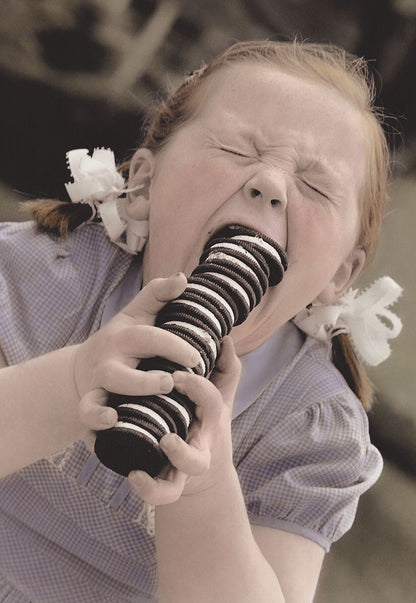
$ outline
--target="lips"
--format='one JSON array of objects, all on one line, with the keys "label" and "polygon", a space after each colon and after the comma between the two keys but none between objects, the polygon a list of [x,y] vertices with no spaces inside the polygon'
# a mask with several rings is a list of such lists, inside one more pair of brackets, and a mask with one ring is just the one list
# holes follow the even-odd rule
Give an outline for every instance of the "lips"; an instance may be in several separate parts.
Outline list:
[{"label": "lips", "polygon": [[217,235],[223,230],[231,227],[236,228],[240,228],[249,230],[252,232],[253,230],[259,232],[266,239],[272,240],[274,244],[277,244],[281,250],[283,249],[285,253],[287,253],[288,245],[288,238],[286,235],[286,241],[285,245],[282,244],[269,234],[264,232],[263,228],[259,228],[252,224],[247,224],[239,220],[234,222],[232,221],[228,221],[221,224],[217,227],[213,227],[208,231],[208,235],[207,239],[204,244],[205,249],[208,240]]},{"label": "lips", "polygon": [[224,234],[224,237],[231,236],[229,233],[229,229],[236,229],[238,228],[246,231],[252,234],[254,230],[265,240],[270,242],[271,245],[275,246],[277,245],[284,270],[287,270],[288,261],[287,250],[287,245],[284,247],[281,245],[269,235],[265,234],[262,229],[259,229],[250,224],[246,224],[240,221],[234,221],[236,222],[230,221],[223,222],[216,226],[211,227],[208,231],[208,235],[195,257],[195,263],[187,273],[188,277],[192,270],[196,268],[207,246],[209,241]]},{"label": "lips", "polygon": [[204,251],[206,249],[208,242],[215,238],[228,238],[234,235],[245,235],[252,236],[254,232],[259,236],[267,243],[277,250],[280,256],[284,270],[287,270],[287,243],[284,249],[278,242],[268,235],[262,232],[262,230],[258,230],[252,226],[246,225],[239,223],[228,222],[216,229],[211,229],[209,232],[209,237],[205,243],[203,249]]}]

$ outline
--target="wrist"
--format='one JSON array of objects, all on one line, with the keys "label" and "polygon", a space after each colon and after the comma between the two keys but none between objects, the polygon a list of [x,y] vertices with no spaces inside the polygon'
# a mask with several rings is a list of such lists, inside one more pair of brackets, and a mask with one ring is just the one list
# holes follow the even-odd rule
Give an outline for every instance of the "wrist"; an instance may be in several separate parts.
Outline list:
[{"label": "wrist", "polygon": [[233,464],[224,462],[219,470],[213,471],[209,470],[207,474],[188,478],[181,497],[175,504],[182,505],[186,511],[194,506],[196,508],[200,507],[216,509],[218,506],[218,501],[222,500],[228,496],[236,497],[242,497],[240,483],[237,473]]},{"label": "wrist", "polygon": [[79,353],[80,345],[71,346],[70,367],[70,376],[75,394],[79,401],[82,397],[88,390],[86,386],[82,384],[82,379],[80,375],[79,364]]}]

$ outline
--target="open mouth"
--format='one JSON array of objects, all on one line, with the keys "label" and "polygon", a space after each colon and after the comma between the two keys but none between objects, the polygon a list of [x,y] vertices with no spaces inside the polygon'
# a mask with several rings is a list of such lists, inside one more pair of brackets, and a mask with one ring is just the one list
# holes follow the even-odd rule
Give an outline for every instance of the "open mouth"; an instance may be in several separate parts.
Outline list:
[{"label": "open mouth", "polygon": [[[278,243],[268,236],[250,227],[239,224],[227,224],[216,231],[211,236],[204,246],[204,251],[201,257],[200,261],[206,259],[206,250],[216,245],[240,246],[242,251],[246,250],[248,253],[252,253],[255,246],[260,246],[265,259],[272,268],[273,278],[269,285],[277,284],[281,279],[282,275],[281,272],[287,271],[287,253]],[[279,275],[275,274],[277,270]]]},{"label": "open mouth", "polygon": [[239,229],[249,231],[266,240],[272,244],[277,245],[279,249],[284,251],[287,255],[288,243],[288,233],[286,227],[286,234],[282,237],[282,241],[280,243],[279,238],[274,237],[269,234],[266,234],[261,230],[256,229],[255,227],[249,224],[239,223],[241,222],[231,222],[220,225],[218,228],[213,228],[208,232],[209,238],[211,238],[219,233],[223,231],[227,231],[230,237],[232,230]]}]

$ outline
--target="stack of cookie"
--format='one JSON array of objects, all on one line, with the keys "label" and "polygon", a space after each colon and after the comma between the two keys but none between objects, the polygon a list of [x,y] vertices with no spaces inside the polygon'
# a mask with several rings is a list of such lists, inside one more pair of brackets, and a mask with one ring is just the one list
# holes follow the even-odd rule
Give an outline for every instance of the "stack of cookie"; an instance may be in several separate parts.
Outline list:
[{"label": "stack of cookie", "polygon": [[[186,340],[198,350],[201,359],[193,371],[208,378],[214,367],[222,339],[233,327],[245,321],[252,309],[258,304],[269,287],[279,283],[287,267],[285,252],[271,239],[249,228],[237,225],[229,225],[218,232],[207,242],[199,264],[188,280],[188,285],[182,295],[165,306],[158,315],[156,325],[173,333]],[[99,433],[96,441],[95,450],[98,457],[106,466],[125,476],[135,469],[141,469],[153,476],[158,475],[167,461],[159,446],[159,441],[165,433],[173,432],[185,439],[194,417],[194,404],[185,396],[174,390],[167,395],[139,396],[110,395],[108,403],[118,410],[119,420],[113,428]],[[151,358],[140,362],[139,370],[161,370],[171,372],[186,369],[162,358]]]}]

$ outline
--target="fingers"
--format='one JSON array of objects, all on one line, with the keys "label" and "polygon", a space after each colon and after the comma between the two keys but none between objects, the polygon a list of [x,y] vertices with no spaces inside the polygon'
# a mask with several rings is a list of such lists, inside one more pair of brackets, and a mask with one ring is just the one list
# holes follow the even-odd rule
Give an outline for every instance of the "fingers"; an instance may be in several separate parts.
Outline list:
[{"label": "fingers", "polygon": [[117,420],[117,413],[115,409],[105,406],[107,398],[107,393],[101,389],[96,389],[89,392],[80,399],[79,406],[79,416],[84,425],[90,429],[95,431],[107,429],[113,426]]},{"label": "fingers", "polygon": [[173,389],[173,380],[171,374],[160,371],[146,371],[136,370],[136,366],[140,369],[139,359],[161,356],[182,366],[191,368],[197,364],[200,359],[198,352],[187,342],[170,332],[150,326],[138,326],[127,327],[114,335],[112,341],[106,344],[108,348],[116,349],[117,355],[109,356],[97,366],[96,381],[100,386],[108,391],[129,395],[167,394]]},{"label": "fingers", "polygon": [[109,392],[127,395],[135,395],[140,396],[158,394],[166,394],[173,390],[174,383],[173,378],[169,373],[160,371],[143,371],[137,370],[126,365],[121,361],[112,361],[100,368],[99,381],[102,388]]},{"label": "fingers", "polygon": [[151,504],[158,505],[168,504],[176,502],[180,497],[184,488],[186,480],[186,475],[175,469],[170,469],[165,479],[159,477],[154,479],[144,472],[140,471],[131,472],[128,478],[133,488],[141,498]]},{"label": "fingers", "polygon": [[132,357],[136,361],[134,365],[135,367],[139,358],[146,358],[150,357],[161,356],[186,367],[192,367],[196,365],[200,359],[199,354],[193,346],[178,336],[165,330],[150,326],[137,325],[123,329],[118,335],[118,346],[123,355]]},{"label": "fingers", "polygon": [[183,292],[186,287],[187,281],[184,273],[179,273],[168,278],[160,278],[150,281],[134,299],[124,308],[123,313],[146,324],[154,324],[154,319],[158,313],[167,302],[177,297]]},{"label": "fingers", "polygon": [[[228,465],[232,466],[232,449],[230,425],[231,417],[231,405],[240,374],[240,364],[235,354],[233,343],[229,340],[224,342],[215,377],[215,382],[186,371],[178,371],[173,374],[174,387],[180,392],[186,394],[196,405],[196,414],[199,421],[195,422],[191,429],[186,442],[174,434],[166,434],[160,441],[160,446],[173,467],[166,476],[162,475],[155,479],[142,472],[134,472],[128,476],[139,496],[153,504],[168,504],[176,501],[185,492],[189,494],[207,487],[220,476]],[[224,403],[224,395],[230,398]]]},{"label": "fingers", "polygon": [[186,394],[197,406],[197,415],[199,419],[198,411],[203,411],[205,419],[215,418],[222,409],[224,403],[229,408],[231,408],[240,377],[241,369],[241,364],[238,358],[235,354],[234,346],[231,338],[227,337],[222,341],[221,352],[215,368],[209,380],[184,371],[173,373],[175,387],[181,392]]},{"label": "fingers", "polygon": [[161,448],[168,458],[172,465],[184,473],[191,476],[196,476],[201,475],[209,469],[211,456],[208,446],[204,445],[200,438],[191,435],[189,444],[175,434],[166,434],[160,441]]},{"label": "fingers", "polygon": [[220,354],[217,360],[215,368],[211,376],[212,383],[218,388],[222,395],[225,403],[229,406],[232,405],[241,375],[241,362],[235,353],[234,344],[231,337],[225,337],[222,342]]},{"label": "fingers", "polygon": [[221,394],[214,384],[204,377],[183,371],[173,373],[174,386],[179,392],[187,395],[196,405],[196,414],[199,420],[204,416],[204,424],[208,426],[217,420],[223,409],[224,405]]},{"label": "fingers", "polygon": [[173,299],[182,293],[186,286],[186,278],[182,273],[166,279],[156,279],[148,284],[123,311],[119,313],[102,329],[78,346],[73,358],[73,373],[76,386],[81,395],[101,387],[109,391],[129,395],[146,395],[154,393],[167,393],[171,391],[173,384],[172,378],[166,374],[140,372],[135,370],[140,359],[161,356],[182,366],[192,368],[200,361],[199,354],[189,343],[166,330],[153,327],[155,316],[168,300]]}]

